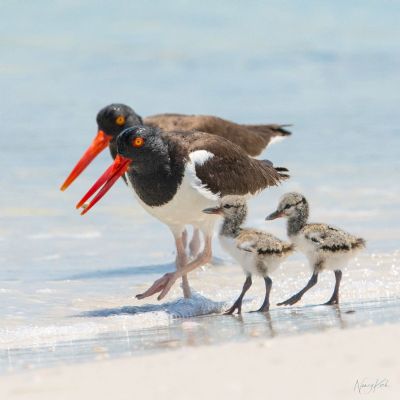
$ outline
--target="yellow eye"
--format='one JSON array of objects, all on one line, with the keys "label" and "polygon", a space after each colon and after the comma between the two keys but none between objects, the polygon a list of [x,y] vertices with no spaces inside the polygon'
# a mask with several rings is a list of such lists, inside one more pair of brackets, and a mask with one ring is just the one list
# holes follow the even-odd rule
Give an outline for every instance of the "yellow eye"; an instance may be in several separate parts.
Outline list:
[{"label": "yellow eye", "polygon": [[144,139],[140,137],[137,137],[133,140],[132,145],[137,148],[142,147],[144,143]]},{"label": "yellow eye", "polygon": [[117,125],[121,126],[125,124],[125,117],[123,115],[119,115],[116,119],[115,122]]}]

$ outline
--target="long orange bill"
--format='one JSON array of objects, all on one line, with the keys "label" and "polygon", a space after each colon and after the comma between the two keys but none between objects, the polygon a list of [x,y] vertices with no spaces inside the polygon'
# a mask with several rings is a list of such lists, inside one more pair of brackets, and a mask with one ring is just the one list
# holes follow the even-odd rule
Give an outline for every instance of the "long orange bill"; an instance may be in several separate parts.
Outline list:
[{"label": "long orange bill", "polygon": [[[89,190],[76,206],[76,208],[84,207],[81,213],[81,216],[85,214],[107,193],[118,179],[128,170],[129,165],[132,161],[131,159],[125,158],[119,155],[118,154],[113,163],[102,175]],[[96,193],[97,192],[95,196],[88,205],[85,205],[85,202]]]},{"label": "long orange bill", "polygon": [[98,154],[106,148],[109,144],[112,138],[112,136],[106,134],[100,129],[89,147],[81,158],[76,165],[60,188],[61,192],[62,191],[66,190],[71,184],[84,170]]}]

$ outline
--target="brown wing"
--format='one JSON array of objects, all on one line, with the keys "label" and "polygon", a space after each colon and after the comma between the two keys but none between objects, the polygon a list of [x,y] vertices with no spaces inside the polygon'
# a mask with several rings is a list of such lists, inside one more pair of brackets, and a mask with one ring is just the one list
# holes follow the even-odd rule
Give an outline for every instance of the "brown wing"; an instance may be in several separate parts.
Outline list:
[{"label": "brown wing", "polygon": [[183,139],[185,148],[186,158],[195,151],[204,150],[214,155],[202,164],[196,164],[196,174],[203,184],[205,185],[215,194],[219,193],[223,196],[228,195],[242,195],[253,194],[268,187],[277,185],[283,180],[288,178],[285,168],[274,168],[271,162],[267,160],[257,160],[250,157],[239,147],[224,138],[199,132],[187,133],[171,133],[173,132],[162,135],[170,141],[175,141],[179,135],[181,144]]},{"label": "brown wing", "polygon": [[213,116],[199,115],[165,114],[160,114],[144,118],[144,124],[160,128],[164,131],[172,131],[176,130],[189,131],[199,131],[223,137],[241,147],[248,155],[255,156],[259,155],[268,145],[274,137],[288,136],[292,133],[284,129],[285,125],[278,125],[274,124],[268,125],[242,125]]}]

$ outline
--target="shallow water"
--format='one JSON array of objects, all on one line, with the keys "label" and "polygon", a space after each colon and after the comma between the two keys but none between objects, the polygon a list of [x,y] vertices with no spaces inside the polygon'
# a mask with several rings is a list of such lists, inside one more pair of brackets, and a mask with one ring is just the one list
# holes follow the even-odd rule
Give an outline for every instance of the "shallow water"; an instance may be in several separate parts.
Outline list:
[{"label": "shallow water", "polygon": [[[272,146],[264,154],[278,165],[289,167],[292,177],[288,184],[266,191],[252,201],[248,225],[265,228],[284,238],[285,232],[283,222],[265,223],[263,218],[273,210],[281,193],[296,189],[306,194],[311,204],[313,220],[333,223],[367,239],[369,249],[351,264],[343,279],[342,299],[345,310],[355,307],[356,313],[343,316],[348,326],[399,321],[395,310],[399,295],[400,141],[399,92],[400,50],[398,45],[400,8],[396,3],[338,1],[328,5],[317,1],[271,2],[248,5],[206,1],[200,5],[179,1],[135,5],[129,2],[106,3],[63,1],[20,4],[5,2],[1,5],[0,52],[3,56],[0,67],[0,113],[2,124],[0,136],[0,303],[0,362],[2,371],[96,357],[123,355],[146,349],[159,349],[165,337],[185,345],[185,322],[173,317],[217,312],[237,295],[243,279],[240,269],[229,261],[216,242],[215,253],[222,263],[193,274],[192,284],[202,297],[190,305],[179,302],[157,310],[132,308],[157,303],[154,298],[140,303],[133,297],[161,274],[173,268],[173,242],[167,228],[145,214],[121,181],[84,219],[73,209],[76,202],[110,162],[108,154],[102,154],[65,194],[57,189],[96,131],[95,114],[99,108],[115,100],[132,105],[140,115],[148,115],[164,111],[213,114],[246,123],[265,122],[293,123],[293,137]],[[206,343],[205,336],[216,342],[245,339],[247,326],[266,326],[262,316],[244,315],[244,322],[217,316],[191,320],[203,327],[194,329],[194,343]],[[295,292],[307,281],[309,272],[301,255],[292,257],[274,278],[273,300],[280,301]],[[292,320],[298,332],[321,329],[333,321],[333,312],[308,307],[296,310],[307,318]],[[330,296],[334,278],[325,273],[319,286],[311,291],[302,304],[317,304]],[[286,320],[292,311],[272,309],[271,320],[280,335]],[[262,284],[258,282],[246,307],[253,310],[262,298]],[[180,290],[176,287],[167,301],[179,300]],[[220,329],[230,333],[218,337]],[[315,316],[322,324],[312,324]],[[96,347],[108,349],[91,352]]]},{"label": "shallow water", "polygon": [[343,329],[390,323],[400,320],[400,299],[351,303],[338,307],[315,306],[297,307],[289,309],[275,309],[268,313],[246,313],[240,316],[209,315],[194,317],[190,319],[173,319],[168,324],[131,330],[126,326],[115,332],[104,332],[93,337],[71,340],[65,340],[29,347],[16,347],[0,351],[0,372],[13,372],[26,369],[40,368],[85,361],[96,361],[118,357],[127,357],[152,352],[170,350],[185,347],[193,347],[259,339],[272,339],[278,337],[310,332],[318,332],[330,329]]},{"label": "shallow water", "polygon": [[[4,314],[0,326],[0,373],[13,372],[28,368],[45,367],[60,364],[139,354],[151,351],[159,351],[187,346],[194,346],[313,332],[334,328],[344,329],[377,324],[395,323],[400,321],[400,282],[399,251],[384,255],[370,254],[361,256],[344,271],[340,307],[317,306],[329,298],[334,284],[333,274],[325,273],[321,275],[318,285],[307,293],[297,307],[276,307],[276,303],[297,292],[308,280],[310,273],[302,260],[287,261],[273,277],[272,306],[269,314],[250,313],[260,306],[263,296],[263,281],[257,278],[245,299],[242,316],[225,316],[220,314],[229,307],[237,296],[244,281],[240,268],[227,262],[206,267],[203,271],[193,273],[191,280],[192,287],[196,289],[193,299],[182,299],[179,286],[173,289],[169,300],[159,304],[153,299],[141,302],[133,298],[134,293],[138,293],[150,277],[155,277],[173,266],[167,265],[99,271],[95,274],[81,275],[62,280],[47,280],[30,284],[30,293],[15,289],[26,285],[8,282],[7,289],[2,288],[2,295],[15,305],[13,309]],[[26,310],[19,309],[18,304],[30,305]],[[132,284],[141,277],[142,283]],[[138,276],[138,270],[144,271]]]}]

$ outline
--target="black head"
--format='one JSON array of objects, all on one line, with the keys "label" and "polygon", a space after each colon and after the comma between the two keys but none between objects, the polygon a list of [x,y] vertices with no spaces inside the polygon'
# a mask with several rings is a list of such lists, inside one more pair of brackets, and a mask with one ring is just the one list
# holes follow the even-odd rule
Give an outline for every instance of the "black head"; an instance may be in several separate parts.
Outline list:
[{"label": "black head", "polygon": [[146,169],[151,169],[168,160],[168,148],[162,139],[159,132],[156,128],[145,126],[136,126],[126,129],[117,137],[117,150],[120,155],[133,161],[131,165],[134,169],[140,166],[146,165]]},{"label": "black head", "polygon": [[98,126],[98,129],[102,131],[107,135],[113,136],[115,138],[126,128],[143,124],[142,118],[138,115],[135,112],[132,108],[126,105],[122,104],[110,104],[99,111],[96,118]]},{"label": "black head", "polygon": [[142,125],[142,119],[135,113],[133,109],[126,105],[122,104],[112,104],[100,110],[97,115],[98,131],[96,136],[90,145],[62,185],[60,190],[65,190],[84,170],[93,160],[96,156],[106,148],[109,147],[114,159],[116,155],[116,148],[115,143],[116,139],[121,132],[128,127],[133,126]]}]

